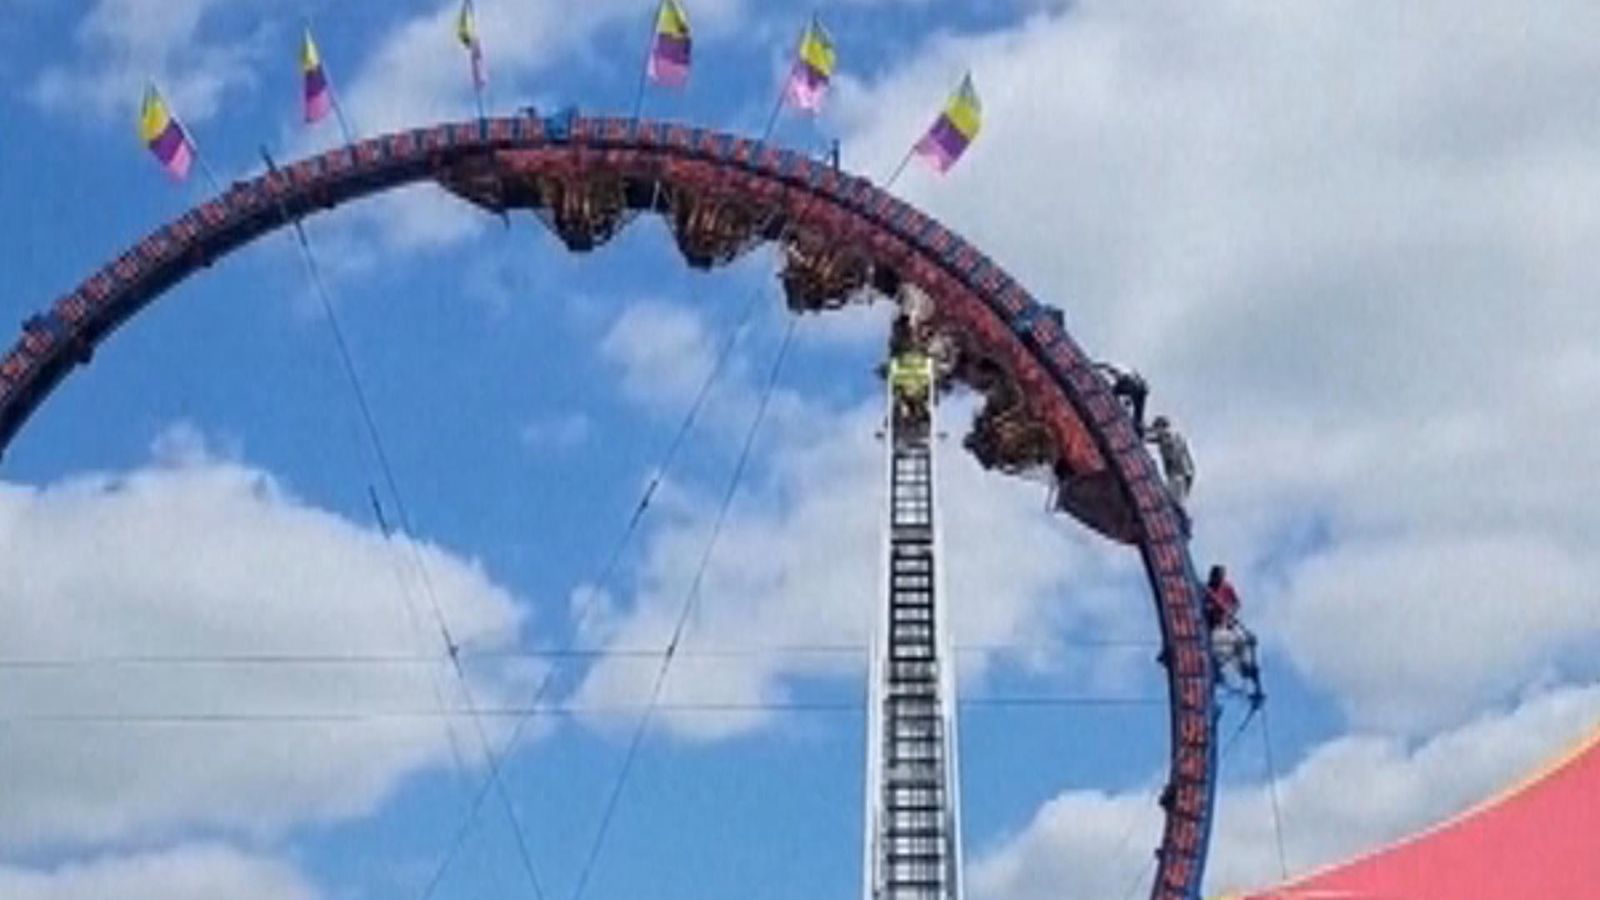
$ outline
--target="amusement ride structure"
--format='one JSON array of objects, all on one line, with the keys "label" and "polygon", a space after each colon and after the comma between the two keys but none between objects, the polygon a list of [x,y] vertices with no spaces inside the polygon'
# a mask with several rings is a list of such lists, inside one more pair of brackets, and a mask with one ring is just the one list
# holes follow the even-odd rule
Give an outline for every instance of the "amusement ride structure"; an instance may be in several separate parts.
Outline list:
[{"label": "amusement ride structure", "polygon": [[[917,325],[944,348],[938,382],[967,385],[985,399],[964,444],[986,466],[1011,473],[1046,472],[1055,483],[1056,508],[1102,536],[1139,552],[1151,591],[1170,706],[1170,759],[1160,805],[1164,818],[1151,896],[1160,900],[1191,900],[1200,896],[1217,785],[1217,679],[1184,520],[1125,408],[1066,329],[1066,318],[1031,295],[990,258],[932,218],[864,179],[804,154],[718,131],[640,119],[529,112],[441,124],[361,140],[243,180],[152,232],[24,324],[21,336],[0,361],[0,453],[65,377],[89,363],[97,346],[174,284],[208,267],[234,249],[319,211],[407,184],[429,180],[496,216],[531,209],[572,252],[600,247],[641,212],[663,216],[688,266],[704,270],[727,264],[762,243],[776,244],[787,305],[794,314],[818,313],[874,297],[924,307]],[[886,431],[886,474],[891,488],[885,527],[883,590],[871,659],[863,900],[955,900],[962,895],[955,682],[943,590],[934,459],[938,383],[928,382],[919,415],[890,414]]]}]

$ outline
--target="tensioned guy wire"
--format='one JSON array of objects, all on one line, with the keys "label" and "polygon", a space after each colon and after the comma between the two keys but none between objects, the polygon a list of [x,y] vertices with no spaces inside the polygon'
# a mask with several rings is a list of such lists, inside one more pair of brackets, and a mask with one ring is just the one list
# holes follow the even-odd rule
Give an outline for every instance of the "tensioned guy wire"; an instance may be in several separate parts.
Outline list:
[{"label": "tensioned guy wire", "polygon": [[[525,833],[500,774],[500,763],[481,721],[474,713],[477,705],[465,670],[459,659],[459,648],[451,632],[421,552],[412,536],[416,533],[406,504],[349,345],[340,323],[320,266],[301,220],[291,216],[280,199],[278,206],[281,216],[293,229],[309,279],[322,307],[369,440],[388,489],[395,503],[405,544],[409,548],[443,642],[493,783],[512,827],[522,866],[536,897],[542,900],[543,891],[527,845]],[[263,147],[262,156],[272,174],[277,174],[277,166]]]},{"label": "tensioned guy wire", "polygon": [[622,767],[607,799],[600,823],[574,890],[573,900],[581,900],[597,861],[650,723],[658,706],[666,678],[691,616],[718,540],[752,454],[757,436],[764,420],[792,341],[796,319],[790,316],[768,378],[714,521],[710,536],[680,608],[671,637],[663,654],[652,685],[648,704],[638,720],[625,755]]},{"label": "tensioned guy wire", "polygon": [[[592,583],[598,592],[609,584],[627,548],[639,527],[657,490],[671,470],[715,385],[722,375],[764,292],[758,289],[752,292],[741,311],[737,322],[725,339],[713,364],[702,383],[620,535]],[[468,810],[423,892],[423,900],[431,897],[458,855],[480,812],[489,787],[487,781],[475,795]],[[546,669],[534,691],[528,709],[537,709],[554,683],[557,670],[553,665]],[[519,742],[531,716],[515,718],[510,735],[502,746],[501,759],[508,758]],[[549,653],[548,658],[589,658],[607,655],[604,651],[584,651],[572,642],[567,648]],[[579,610],[573,631],[574,643],[583,631],[593,606],[591,602]],[[635,654],[655,658],[661,651],[653,650]]]}]

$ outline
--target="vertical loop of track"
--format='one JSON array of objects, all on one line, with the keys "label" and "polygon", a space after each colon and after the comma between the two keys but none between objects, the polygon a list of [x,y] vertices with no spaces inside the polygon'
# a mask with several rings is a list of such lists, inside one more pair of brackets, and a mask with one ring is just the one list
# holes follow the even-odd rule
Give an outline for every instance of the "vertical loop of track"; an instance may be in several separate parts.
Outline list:
[{"label": "vertical loop of track", "polygon": [[791,151],[725,133],[683,125],[617,118],[586,118],[570,113],[544,119],[531,115],[441,124],[368,139],[242,182],[159,228],[23,325],[22,336],[0,361],[0,454],[64,376],[90,361],[94,347],[163,292],[231,251],[281,226],[284,207],[296,218],[413,182],[446,178],[456,166],[493,164],[503,154],[520,154],[521,165],[646,179],[683,178],[747,196],[755,203],[780,210],[785,222],[768,224],[767,238],[799,225],[848,240],[931,294],[944,316],[1009,354],[1030,403],[1046,412],[1064,455],[1112,475],[1127,515],[1124,537],[1139,547],[1155,603],[1169,685],[1171,744],[1169,782],[1161,798],[1166,817],[1152,897],[1161,900],[1199,898],[1211,826],[1216,776],[1214,676],[1195,573],[1178,513],[1130,421],[1057,316],[977,249],[918,210],[868,182]]}]

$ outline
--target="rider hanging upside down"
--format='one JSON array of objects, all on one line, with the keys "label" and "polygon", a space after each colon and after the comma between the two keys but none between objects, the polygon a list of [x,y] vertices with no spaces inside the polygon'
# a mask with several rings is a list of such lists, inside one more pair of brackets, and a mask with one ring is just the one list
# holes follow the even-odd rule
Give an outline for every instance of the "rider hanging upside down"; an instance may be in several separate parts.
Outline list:
[{"label": "rider hanging upside down", "polygon": [[[1212,565],[1205,588],[1204,608],[1219,679],[1225,688],[1246,694],[1252,705],[1258,705],[1264,700],[1256,651],[1257,639],[1239,620],[1241,604],[1237,593],[1229,581],[1224,566]],[[1227,676],[1231,667],[1236,674],[1240,684],[1231,684]]]}]

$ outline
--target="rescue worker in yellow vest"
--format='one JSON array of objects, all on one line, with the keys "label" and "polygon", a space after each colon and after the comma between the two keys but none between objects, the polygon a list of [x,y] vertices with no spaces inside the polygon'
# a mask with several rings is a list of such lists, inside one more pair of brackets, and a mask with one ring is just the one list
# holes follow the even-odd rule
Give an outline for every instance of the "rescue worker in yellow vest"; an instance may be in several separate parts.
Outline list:
[{"label": "rescue worker in yellow vest", "polygon": [[897,414],[907,421],[926,421],[928,413],[927,407],[933,379],[932,362],[929,356],[919,348],[912,346],[897,354],[891,359],[889,369],[889,380],[895,398]]}]

